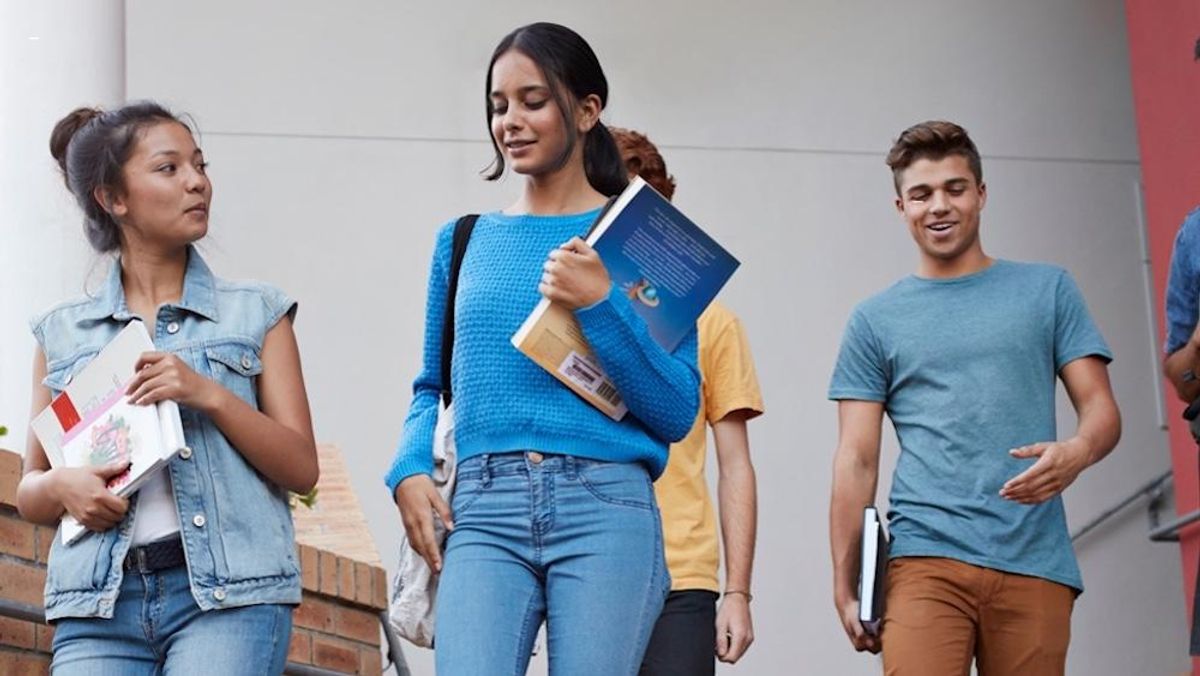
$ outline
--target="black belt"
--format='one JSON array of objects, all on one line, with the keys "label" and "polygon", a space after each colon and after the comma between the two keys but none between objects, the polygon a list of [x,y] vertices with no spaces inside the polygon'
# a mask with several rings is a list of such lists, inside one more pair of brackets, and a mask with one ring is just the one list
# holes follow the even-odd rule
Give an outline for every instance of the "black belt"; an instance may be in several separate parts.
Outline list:
[{"label": "black belt", "polygon": [[153,542],[142,546],[132,547],[128,552],[123,563],[124,570],[142,573],[150,573],[182,565],[186,562],[183,546],[179,535],[170,538]]}]

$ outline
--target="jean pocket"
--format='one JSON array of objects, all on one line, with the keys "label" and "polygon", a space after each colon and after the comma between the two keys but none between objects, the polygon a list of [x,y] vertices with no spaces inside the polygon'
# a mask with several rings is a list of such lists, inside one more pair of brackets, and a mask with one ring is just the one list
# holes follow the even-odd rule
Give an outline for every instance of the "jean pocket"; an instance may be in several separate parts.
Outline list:
[{"label": "jean pocket", "polygon": [[470,509],[484,493],[484,487],[482,479],[477,472],[465,478],[461,474],[456,481],[453,495],[451,499],[451,505],[452,516],[456,521]]},{"label": "jean pocket", "polygon": [[578,471],[578,477],[581,484],[591,495],[602,502],[654,511],[656,507],[652,485],[647,472],[641,465],[630,463],[611,463],[595,462],[582,464]]}]

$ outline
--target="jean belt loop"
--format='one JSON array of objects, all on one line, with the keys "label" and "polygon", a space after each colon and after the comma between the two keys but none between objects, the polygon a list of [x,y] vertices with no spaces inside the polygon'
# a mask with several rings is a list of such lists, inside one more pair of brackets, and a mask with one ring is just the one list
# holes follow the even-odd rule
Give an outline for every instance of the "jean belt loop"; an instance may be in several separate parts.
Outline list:
[{"label": "jean belt loop", "polygon": [[577,466],[575,457],[570,455],[565,455],[563,461],[565,470],[566,478],[570,480],[574,480],[577,478],[578,474]]},{"label": "jean belt loop", "polygon": [[491,481],[490,462],[490,454],[483,454],[481,457],[481,477],[482,485],[485,487],[489,486]]}]

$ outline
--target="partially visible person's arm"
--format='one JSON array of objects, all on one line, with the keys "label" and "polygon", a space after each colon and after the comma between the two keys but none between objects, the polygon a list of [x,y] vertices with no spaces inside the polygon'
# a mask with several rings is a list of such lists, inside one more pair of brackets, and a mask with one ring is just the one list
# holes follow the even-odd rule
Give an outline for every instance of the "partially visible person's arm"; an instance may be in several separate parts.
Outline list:
[{"label": "partially visible person's arm", "polygon": [[716,622],[717,636],[716,652],[721,661],[732,664],[738,661],[754,640],[750,601],[751,577],[756,537],[757,508],[756,476],[750,456],[746,420],[758,411],[736,410],[712,424],[719,473],[718,484],[718,499],[725,567],[725,593],[720,603]]},{"label": "partially visible person's arm", "polygon": [[880,402],[841,399],[838,403],[839,439],[834,461],[830,516],[830,537],[834,574],[834,600],[843,628],[856,650],[877,653],[881,646],[878,638],[867,634],[859,619],[859,602],[857,590],[863,510],[874,502],[878,479],[881,433],[884,405]]},{"label": "partially visible person's arm", "polygon": [[426,300],[422,368],[413,384],[413,397],[403,425],[403,431],[385,480],[399,512],[411,546],[436,573],[441,571],[441,544],[437,537],[435,518],[440,518],[447,531],[453,528],[451,508],[432,482],[434,433],[439,413],[439,400],[442,387],[442,342],[446,310],[455,225],[453,221],[443,226],[438,234],[432,258]]},{"label": "partially visible person's arm", "polygon": [[1200,310],[1200,274],[1195,268],[1194,262],[1200,255],[1200,242],[1196,242],[1200,224],[1200,209],[1191,213],[1179,229],[1174,243],[1165,297],[1165,322],[1166,328],[1164,374],[1174,388],[1179,399],[1188,404],[1200,396],[1200,329],[1197,325],[1197,314]]},{"label": "partially visible person's arm", "polygon": [[1112,392],[1105,360],[1097,357],[1084,357],[1070,362],[1059,372],[1078,417],[1077,434],[1069,439],[1059,442],[1041,442],[1014,449],[1009,453],[1018,458],[1038,458],[1033,465],[1004,485],[1000,493],[1003,498],[1026,504],[1037,504],[1058,495],[1070,485],[1083,470],[1107,456],[1117,444],[1121,433],[1120,415]]},{"label": "partially visible person's arm", "polygon": [[672,352],[667,352],[653,339],[645,323],[633,310],[627,298],[615,288],[599,255],[583,239],[576,237],[549,253],[539,291],[547,298],[573,311],[583,334],[606,373],[617,388],[629,410],[656,436],[668,443],[682,440],[690,430],[700,405],[700,378],[697,363],[697,336],[693,329]]},{"label": "partially visible person's arm", "polygon": [[1185,403],[1189,404],[1200,396],[1200,335],[1194,332],[1188,341],[1181,347],[1166,357],[1163,368],[1165,376],[1174,388],[1178,398]]}]

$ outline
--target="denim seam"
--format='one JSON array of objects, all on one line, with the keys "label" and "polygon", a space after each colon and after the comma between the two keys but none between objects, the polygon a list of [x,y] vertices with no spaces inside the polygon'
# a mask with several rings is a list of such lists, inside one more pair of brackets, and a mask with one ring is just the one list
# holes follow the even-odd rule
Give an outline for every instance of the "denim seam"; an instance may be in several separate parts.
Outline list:
[{"label": "denim seam", "polygon": [[[655,584],[659,583],[663,565],[663,543],[661,525],[661,521],[656,513],[655,518],[655,544],[652,558],[654,562],[652,572],[648,579],[648,587],[644,596],[647,599],[653,598]],[[649,624],[649,630],[643,629],[645,637],[642,647],[643,652],[647,645],[657,617],[661,612],[666,593],[660,593],[660,599],[658,605],[658,613],[654,617],[650,616],[650,603],[643,603],[639,615],[639,626],[646,628]],[[629,666],[636,671],[641,662],[641,658],[635,654]]]},{"label": "denim seam", "polygon": [[553,529],[556,518],[556,491],[557,479],[552,475],[545,475],[543,478],[543,484],[545,488],[545,493],[543,497],[546,505],[546,517],[543,523],[539,524],[539,531],[543,534],[549,533]]},{"label": "denim seam", "polygon": [[645,511],[653,511],[655,506],[653,502],[647,503],[636,501],[613,498],[604,495],[588,481],[584,474],[580,473],[578,476],[580,482],[591,495],[605,503],[630,507],[641,509]]},{"label": "denim seam", "polygon": [[141,623],[148,649],[160,663],[164,657],[157,644],[157,634],[155,626],[155,618],[158,614],[159,606],[162,595],[162,589],[157,575],[146,574],[131,570],[130,575],[140,575],[143,588],[141,616]]},{"label": "denim seam", "polygon": [[[481,498],[488,487],[482,484],[474,490],[473,494],[469,495],[465,498],[466,502],[453,510],[453,515],[456,520]],[[456,489],[455,495],[451,496],[450,504],[452,505],[455,498],[459,494]]]},{"label": "denim seam", "polygon": [[522,623],[520,638],[515,655],[516,660],[513,665],[513,672],[514,676],[522,676],[526,672],[521,669],[521,663],[524,659],[527,665],[529,651],[526,647],[532,643],[529,633],[536,596],[541,586],[538,585],[531,591]]},{"label": "denim seam", "polygon": [[[271,642],[271,649],[270,653],[273,659],[273,661],[277,654],[277,648],[279,641],[279,623],[281,616],[281,607],[275,606],[276,612],[272,613]],[[286,662],[286,656],[284,661]]]}]

